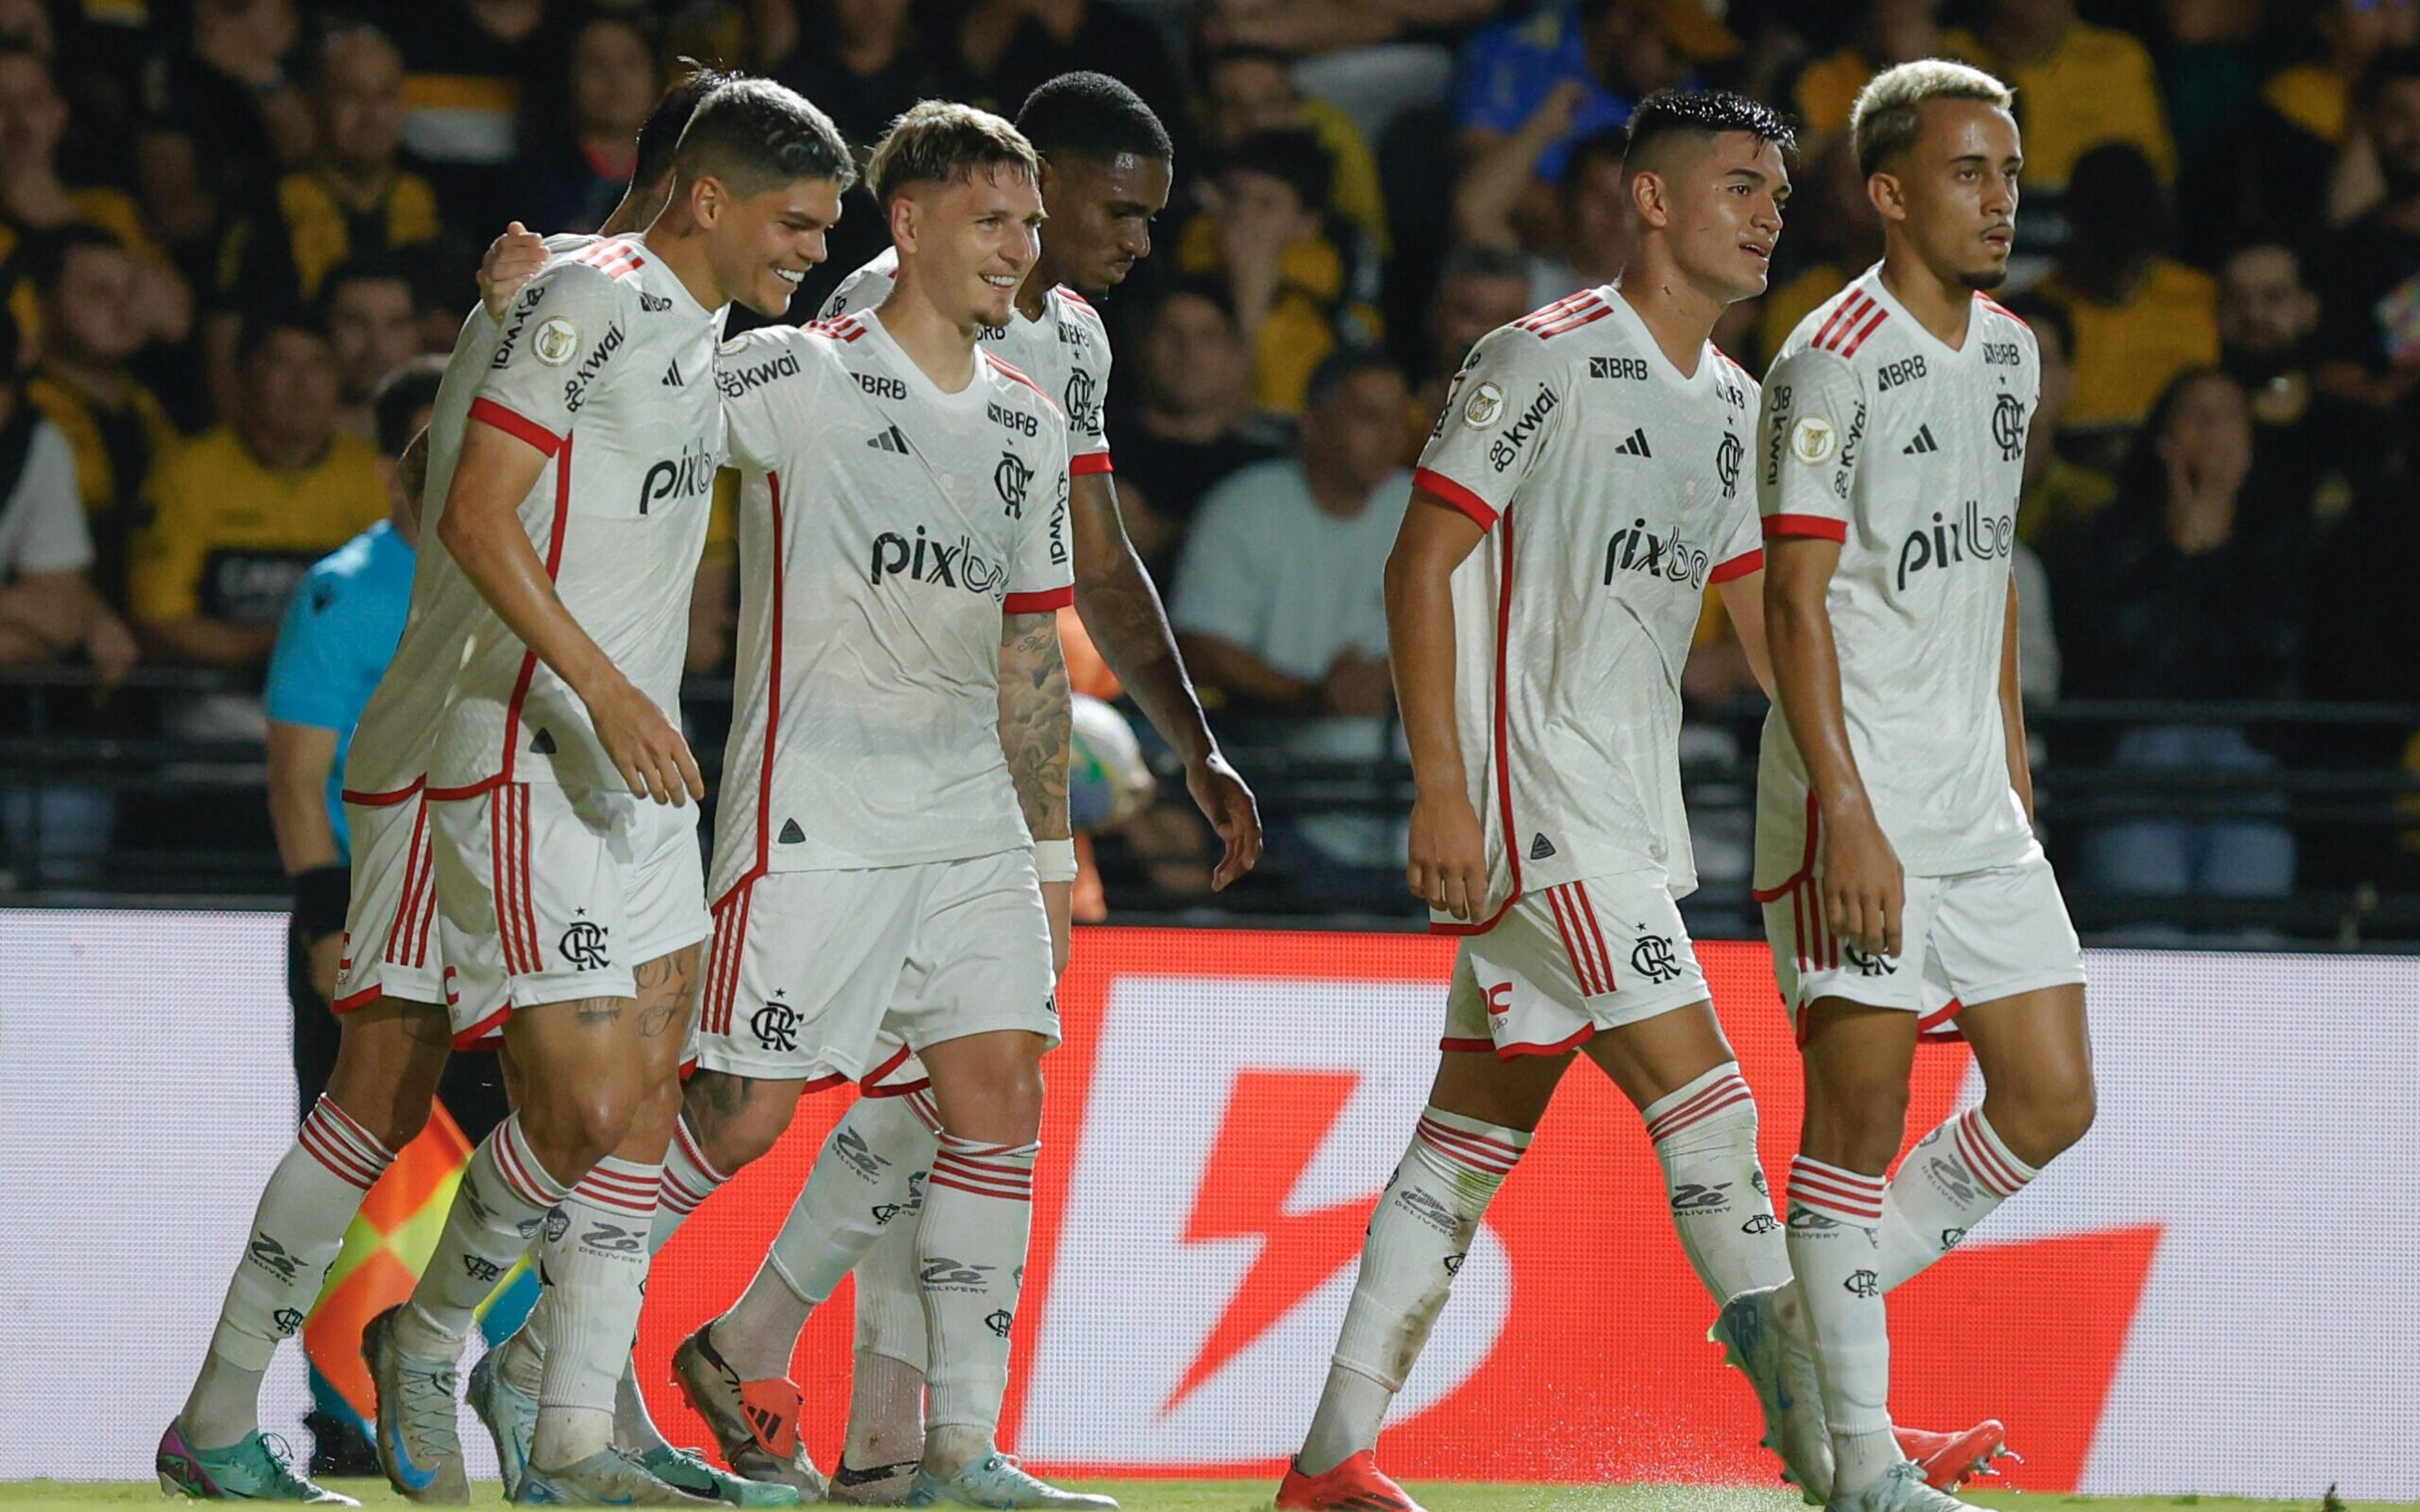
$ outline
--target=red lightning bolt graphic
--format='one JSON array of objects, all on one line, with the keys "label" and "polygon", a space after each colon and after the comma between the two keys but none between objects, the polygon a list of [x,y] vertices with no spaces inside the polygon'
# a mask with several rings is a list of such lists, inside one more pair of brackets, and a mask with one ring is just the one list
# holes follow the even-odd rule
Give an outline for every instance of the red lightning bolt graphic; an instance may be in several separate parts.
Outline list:
[{"label": "red lightning bolt graphic", "polygon": [[1260,1252],[1161,1412],[1170,1413],[1234,1356],[1352,1260],[1360,1247],[1372,1203],[1367,1196],[1297,1214],[1286,1210],[1301,1174],[1326,1141],[1361,1079],[1350,1072],[1247,1071],[1239,1074],[1182,1240],[1189,1243],[1240,1237],[1263,1239]]}]

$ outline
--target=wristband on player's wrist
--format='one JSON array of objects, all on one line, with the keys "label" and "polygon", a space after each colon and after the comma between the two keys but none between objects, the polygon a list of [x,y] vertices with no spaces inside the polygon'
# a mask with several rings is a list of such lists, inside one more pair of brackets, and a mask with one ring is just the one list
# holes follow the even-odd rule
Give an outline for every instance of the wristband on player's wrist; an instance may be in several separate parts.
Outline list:
[{"label": "wristband on player's wrist", "polygon": [[1037,841],[1033,848],[1035,862],[1040,880],[1046,883],[1062,883],[1074,881],[1078,873],[1075,844],[1072,838]]},{"label": "wristband on player's wrist", "polygon": [[343,931],[349,900],[349,874],[346,866],[329,865],[307,869],[292,877],[292,915],[296,929],[304,935],[317,936]]}]

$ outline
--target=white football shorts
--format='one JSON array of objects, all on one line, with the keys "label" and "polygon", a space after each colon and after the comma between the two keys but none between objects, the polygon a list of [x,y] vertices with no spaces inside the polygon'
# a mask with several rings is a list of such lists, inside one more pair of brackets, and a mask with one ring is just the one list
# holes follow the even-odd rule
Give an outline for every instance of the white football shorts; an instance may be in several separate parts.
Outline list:
[{"label": "white football shorts", "polygon": [[346,802],[351,850],[349,894],[343,946],[331,1009],[340,1014],[384,997],[429,1005],[444,1005],[444,958],[437,930],[429,815],[419,783],[378,803]]},{"label": "white football shorts", "polygon": [[1521,897],[1487,932],[1465,936],[1457,953],[1448,997],[1443,1050],[1488,1051],[1501,1057],[1561,1053],[1575,1048],[1599,1031],[1641,1021],[1709,998],[1707,983],[1676,903],[1661,871],[1646,871],[1570,882]]}]

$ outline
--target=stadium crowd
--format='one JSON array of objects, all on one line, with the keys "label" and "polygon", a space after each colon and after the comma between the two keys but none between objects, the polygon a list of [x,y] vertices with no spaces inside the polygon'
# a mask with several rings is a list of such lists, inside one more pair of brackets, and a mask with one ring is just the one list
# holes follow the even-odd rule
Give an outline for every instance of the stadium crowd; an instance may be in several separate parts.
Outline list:
[{"label": "stadium crowd", "polygon": [[[1971,60],[2015,85],[2027,160],[2014,276],[1999,295],[2041,338],[2044,399],[2031,421],[2021,522],[2028,699],[2420,701],[2420,625],[2397,591],[2420,512],[2420,7],[2412,0],[0,0],[0,667],[85,664],[104,687],[135,666],[217,669],[236,692],[90,701],[70,722],[201,739],[259,734],[258,687],[289,600],[313,563],[389,515],[372,394],[406,361],[451,347],[483,248],[511,220],[546,231],[595,230],[630,176],[636,130],[684,56],[770,73],[819,102],[861,148],[916,99],[946,95],[1013,113],[1031,87],[1070,68],[1113,72],[1156,106],[1177,140],[1177,185],[1148,257],[1104,308],[1120,359],[1106,409],[1121,501],[1222,731],[1311,762],[1382,758],[1395,740],[1379,578],[1417,455],[1461,357],[1482,333],[1624,265],[1623,121],[1647,92],[1693,81],[1729,85],[1784,108],[1803,131],[1794,195],[1768,295],[1734,310],[1716,340],[1756,373],[1790,329],[1877,255],[1881,238],[1845,140],[1849,101],[1880,67],[1930,54]],[[2086,882],[2125,892],[2281,894],[2311,862],[2281,820],[2133,818],[2073,837]],[[2143,770],[2256,771],[2330,759],[2246,724],[2207,719],[2113,728],[2098,758]],[[1273,825],[1273,854],[1311,866],[1392,869],[1400,845],[1384,813],[1309,813]],[[859,194],[796,309],[804,314],[882,244],[880,219]],[[1683,687],[1710,705],[1756,689],[1714,607]],[[1198,871],[1187,809],[1166,805],[1136,836],[1163,888]],[[728,532],[701,581],[693,670],[728,656]],[[52,817],[106,841],[107,812]],[[1247,773],[1281,801],[1283,772]]]}]

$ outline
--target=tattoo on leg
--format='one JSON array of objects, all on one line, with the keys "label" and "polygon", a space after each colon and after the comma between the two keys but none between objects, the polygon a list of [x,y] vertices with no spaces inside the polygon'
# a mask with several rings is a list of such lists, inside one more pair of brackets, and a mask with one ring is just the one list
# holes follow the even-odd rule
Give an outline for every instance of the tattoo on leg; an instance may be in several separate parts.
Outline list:
[{"label": "tattoo on leg", "polygon": [[585,1026],[619,1022],[628,1005],[628,1000],[618,997],[597,997],[576,1001],[571,1004],[577,1023]]},{"label": "tattoo on leg", "polygon": [[667,1005],[643,1010],[639,1019],[639,1031],[642,1037],[650,1039],[659,1038],[673,1022],[678,1011],[677,1005]]},{"label": "tattoo on leg", "polygon": [[684,1113],[697,1136],[711,1144],[719,1133],[744,1113],[755,1084],[754,1079],[702,1069],[693,1073],[684,1088]]}]

